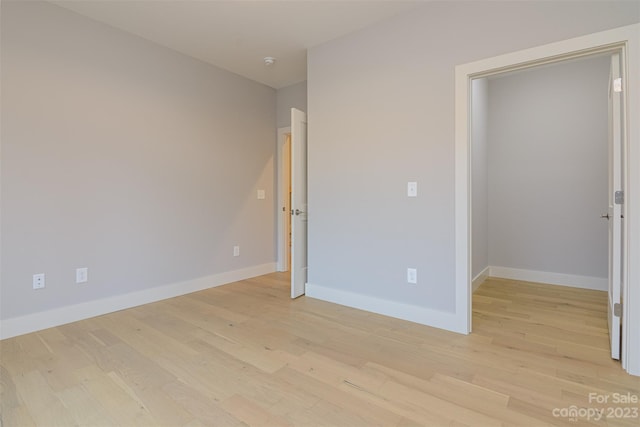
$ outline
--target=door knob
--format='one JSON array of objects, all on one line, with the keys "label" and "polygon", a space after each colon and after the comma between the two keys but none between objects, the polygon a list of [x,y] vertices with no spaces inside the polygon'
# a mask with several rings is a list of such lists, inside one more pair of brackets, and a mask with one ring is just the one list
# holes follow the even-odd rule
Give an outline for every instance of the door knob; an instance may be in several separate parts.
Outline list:
[{"label": "door knob", "polygon": [[610,219],[610,217],[608,213],[607,214],[603,214],[599,217],[603,218]]},{"label": "door knob", "polygon": [[297,215],[304,214],[305,212],[298,209],[295,210],[295,215]]}]

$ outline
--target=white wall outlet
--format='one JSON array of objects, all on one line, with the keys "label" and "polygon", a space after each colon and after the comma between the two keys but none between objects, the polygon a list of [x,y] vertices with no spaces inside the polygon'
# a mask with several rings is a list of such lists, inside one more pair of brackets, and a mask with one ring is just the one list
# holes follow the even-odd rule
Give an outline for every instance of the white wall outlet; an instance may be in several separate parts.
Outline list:
[{"label": "white wall outlet", "polygon": [[76,271],[76,283],[86,283],[88,280],[88,268],[77,268]]},{"label": "white wall outlet", "polygon": [[417,182],[408,182],[407,187],[407,196],[410,197],[417,197]]},{"label": "white wall outlet", "polygon": [[240,247],[238,246],[234,246],[233,249],[233,255],[234,257],[238,257],[240,254]]},{"label": "white wall outlet", "polygon": [[416,284],[417,282],[417,269],[413,268],[408,268],[407,271],[407,282],[411,284]]},{"label": "white wall outlet", "polygon": [[257,199],[261,200],[265,199],[266,195],[265,194],[265,190],[263,189],[258,189],[257,192]]},{"label": "white wall outlet", "polygon": [[39,274],[34,274],[33,277],[33,281],[32,283],[33,289],[41,289],[45,287],[45,275],[46,274],[43,273]]}]

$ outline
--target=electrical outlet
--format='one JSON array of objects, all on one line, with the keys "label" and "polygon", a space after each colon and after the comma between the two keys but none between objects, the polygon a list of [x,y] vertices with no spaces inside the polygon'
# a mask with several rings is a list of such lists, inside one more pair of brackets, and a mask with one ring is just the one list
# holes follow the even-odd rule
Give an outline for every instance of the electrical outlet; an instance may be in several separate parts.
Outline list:
[{"label": "electrical outlet", "polygon": [[417,182],[408,182],[407,187],[407,196],[410,197],[417,197]]},{"label": "electrical outlet", "polygon": [[86,283],[88,280],[88,268],[77,268],[76,271],[76,283]]},{"label": "electrical outlet", "polygon": [[32,283],[33,289],[41,289],[45,287],[45,275],[46,274],[43,273],[39,274],[34,274]]},{"label": "electrical outlet", "polygon": [[240,247],[238,246],[234,246],[233,249],[233,255],[234,257],[238,257],[240,254]]},{"label": "electrical outlet", "polygon": [[257,192],[257,199],[262,200],[264,200],[266,196],[265,191],[264,189],[258,189]]},{"label": "electrical outlet", "polygon": [[407,282],[411,284],[417,284],[417,269],[413,268],[408,268],[407,271]]}]

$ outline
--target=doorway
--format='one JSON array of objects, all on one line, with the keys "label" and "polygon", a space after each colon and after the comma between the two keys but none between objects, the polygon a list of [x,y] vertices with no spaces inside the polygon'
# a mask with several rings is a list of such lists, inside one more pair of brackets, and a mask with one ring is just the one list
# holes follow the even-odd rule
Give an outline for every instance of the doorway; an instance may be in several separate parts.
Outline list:
[{"label": "doorway", "polygon": [[471,113],[472,245],[472,278],[481,278],[490,265],[493,277],[545,283],[607,291],[607,221],[600,217],[608,206],[608,156],[607,152],[608,124],[608,83],[612,56],[604,54],[582,58],[491,77],[472,80]]},{"label": "doorway", "polygon": [[[620,216],[605,216],[614,228],[603,223],[600,214],[608,210],[610,194],[623,190],[620,179],[610,180],[622,176],[621,137],[614,138],[618,156],[615,162],[608,158],[608,135],[612,129],[621,129],[621,117],[618,111],[613,124],[609,108],[613,72],[617,77],[620,67],[620,53],[615,52],[585,56],[471,80],[472,106],[479,104],[473,98],[476,84],[488,78],[488,114],[470,109],[471,135],[471,189],[472,241],[471,260],[472,276],[476,278],[473,262],[483,252],[474,244],[484,236],[488,236],[486,244],[490,259],[486,266],[494,277],[579,287],[609,291],[611,306],[609,318],[612,359],[620,359],[620,315],[613,309],[620,301],[622,255],[621,251]],[[481,156],[491,167],[476,162],[476,131],[483,127],[476,124],[476,117],[487,118],[486,129],[485,148],[490,154]],[[488,232],[482,233],[476,217],[481,206],[476,195],[482,187],[489,195],[483,207],[487,208]],[[488,184],[481,185],[476,169],[486,170]]]},{"label": "doorway", "polygon": [[277,226],[277,271],[282,272],[286,272],[290,270],[291,260],[291,217],[290,213],[291,209],[291,127],[278,128],[277,135],[277,155],[278,163],[277,190],[278,209],[277,216],[278,225]]},{"label": "doorway", "polygon": [[[472,240],[471,209],[469,123],[470,82],[474,79],[595,54],[620,53],[624,97],[626,84],[630,87],[637,83],[634,71],[638,69],[637,47],[640,25],[620,28],[482,60],[456,66],[456,178],[455,182],[456,276],[456,329],[467,333],[471,332],[471,246]],[[638,266],[624,261],[622,275],[622,285],[623,301],[632,307],[622,307],[622,365],[629,373],[640,374],[640,365],[637,357],[640,353],[640,342],[633,320],[637,320],[637,302],[631,297],[640,292],[640,282],[636,278]],[[638,173],[633,162],[640,160],[640,153],[630,152],[629,133],[635,135],[638,125],[635,121],[629,122],[624,117],[634,117],[637,108],[633,94],[631,103],[621,102],[623,122],[621,144],[622,150],[627,154],[631,153],[622,177],[623,187],[631,191],[628,182],[636,182]],[[637,209],[631,194],[627,194],[621,209],[626,222],[622,242],[623,260],[633,259],[630,248],[637,257],[635,244],[640,233],[634,232],[636,220],[628,215],[630,209]],[[628,116],[626,110],[630,104],[631,109]]]},{"label": "doorway", "polygon": [[[608,94],[612,54],[601,54],[551,64],[471,81],[471,178],[472,246],[471,253],[473,290],[487,277],[564,286],[608,292],[608,220],[600,216],[609,206],[608,117]],[[506,291],[513,281],[493,282],[493,286],[503,282]],[[619,358],[618,352],[612,352],[613,358]],[[606,311],[601,320],[606,320]],[[620,160],[616,169],[620,171]]]}]

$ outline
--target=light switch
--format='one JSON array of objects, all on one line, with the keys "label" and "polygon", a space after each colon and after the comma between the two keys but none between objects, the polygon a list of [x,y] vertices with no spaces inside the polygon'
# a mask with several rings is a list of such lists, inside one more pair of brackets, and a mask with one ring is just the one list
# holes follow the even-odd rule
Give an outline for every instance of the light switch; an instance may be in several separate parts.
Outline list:
[{"label": "light switch", "polygon": [[84,267],[86,268],[77,268],[76,271],[76,283],[86,283],[88,280],[88,268]]},{"label": "light switch", "polygon": [[261,200],[265,199],[265,190],[261,189],[260,189],[258,190],[257,191],[257,199]]},{"label": "light switch", "polygon": [[408,182],[407,189],[407,196],[410,197],[417,197],[417,182]]},{"label": "light switch", "polygon": [[413,268],[408,268],[407,271],[407,282],[411,284],[417,284],[417,269]]}]

